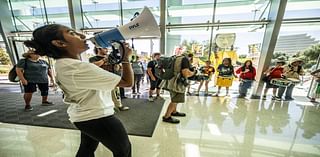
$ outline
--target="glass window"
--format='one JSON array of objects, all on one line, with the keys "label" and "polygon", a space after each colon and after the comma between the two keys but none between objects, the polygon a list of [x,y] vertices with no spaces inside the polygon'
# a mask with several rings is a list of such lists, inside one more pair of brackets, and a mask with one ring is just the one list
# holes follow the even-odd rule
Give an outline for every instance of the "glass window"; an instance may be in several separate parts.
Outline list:
[{"label": "glass window", "polygon": [[227,22],[230,21],[258,21],[264,18],[267,19],[267,18],[269,11],[270,5],[270,1],[268,0],[217,0],[217,3],[215,16],[215,21]]},{"label": "glass window", "polygon": [[43,25],[47,23],[47,20],[45,14],[44,6],[46,6],[46,10],[48,17],[48,23],[57,23],[65,25],[71,27],[69,13],[67,2],[67,0],[54,0],[56,1],[48,0],[44,0],[45,4],[44,5],[43,1],[35,0],[30,0],[26,1],[20,0],[22,1],[11,1],[13,13],[14,13],[15,19],[16,24],[19,31],[31,31],[38,27]]},{"label": "glass window", "polygon": [[306,18],[319,17],[320,15],[320,1],[308,0],[289,0],[287,3],[284,19],[297,18]]},{"label": "glass window", "polygon": [[50,24],[55,23],[65,25],[69,27],[71,27],[70,17],[69,13],[68,4],[67,0],[45,0],[46,9],[48,17],[48,23]]},{"label": "glass window", "polygon": [[194,1],[188,0],[184,1],[178,0],[180,1],[167,1],[167,21],[166,23],[176,24],[191,23],[205,23],[212,20],[213,9],[213,5],[212,1],[204,0],[198,1]]},{"label": "glass window", "polygon": [[208,58],[208,49],[210,37],[210,29],[204,28],[182,28],[184,29],[178,28],[180,29],[171,29],[167,30],[167,36],[166,34],[167,39],[166,44],[166,55],[170,56],[171,55],[183,53],[193,53],[197,56],[207,56]]},{"label": "glass window", "polygon": [[123,24],[125,24],[131,21],[131,20],[134,16],[136,12],[141,13],[141,12],[144,7],[144,6],[148,6],[150,10],[153,14],[158,24],[159,22],[160,24],[160,0],[147,0],[131,1],[127,0],[129,1],[123,1]]},{"label": "glass window", "polygon": [[[303,66],[307,74],[301,78],[302,82],[296,86],[301,89],[301,95],[307,95],[308,91],[313,89],[312,83],[312,77],[309,72],[310,72],[316,68],[316,66],[319,54],[320,36],[320,32],[319,27],[320,27],[320,23],[300,23],[296,24],[282,24],[279,34],[277,42],[274,53],[274,58],[281,56],[285,56],[288,62],[286,63],[290,63],[290,60],[294,57],[298,57],[304,60]],[[315,81],[313,83],[316,84]]]},{"label": "glass window", "polygon": [[110,27],[115,27],[119,25],[120,25],[120,19],[121,21],[120,14],[120,9],[119,0],[81,0],[82,5],[83,15],[84,24],[85,28],[89,28]]}]

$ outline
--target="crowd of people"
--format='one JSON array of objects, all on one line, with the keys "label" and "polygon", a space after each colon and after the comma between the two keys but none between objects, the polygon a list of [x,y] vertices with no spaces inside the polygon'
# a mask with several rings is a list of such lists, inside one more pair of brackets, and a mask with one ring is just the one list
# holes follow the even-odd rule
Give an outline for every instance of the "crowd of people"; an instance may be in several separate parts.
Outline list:
[{"label": "crowd of people", "polygon": [[[157,63],[160,59],[162,53],[156,53],[152,54],[152,59],[147,63],[141,61],[139,56],[131,57],[132,51],[128,44],[124,43],[124,54],[121,64],[109,64],[107,53],[107,49],[99,47],[95,47],[94,51],[96,55],[89,59],[89,64],[80,60],[80,54],[88,49],[85,35],[75,32],[74,30],[62,25],[56,24],[50,24],[36,29],[33,33],[33,38],[23,43],[29,48],[29,52],[24,55],[25,59],[21,59],[17,65],[16,71],[24,88],[25,111],[31,111],[32,107],[30,103],[32,97],[32,93],[36,91],[37,85],[41,93],[43,105],[53,105],[53,103],[48,101],[49,77],[51,82],[55,82],[62,90],[64,94],[64,103],[69,104],[68,113],[71,122],[81,131],[81,141],[77,156],[94,156],[94,152],[100,142],[112,151],[115,157],[120,157],[131,156],[131,144],[125,129],[120,121],[113,115],[115,109],[122,111],[129,110],[129,107],[125,106],[121,103],[121,99],[125,97],[123,87],[130,87],[133,95],[137,95],[141,94],[141,83],[146,76],[150,87],[148,93],[148,101],[152,102],[156,99],[162,99],[161,94],[161,89],[169,90],[170,96],[170,102],[162,119],[163,122],[172,123],[176,124],[180,122],[176,117],[185,117],[186,113],[177,111],[177,104],[185,102],[186,91],[190,92],[190,81],[199,82],[196,92],[197,97],[204,83],[205,87],[204,96],[209,96],[209,83],[214,80],[217,87],[217,92],[214,96],[219,96],[223,87],[226,89],[226,95],[229,95],[229,91],[235,78],[239,78],[239,98],[243,98],[247,96],[248,90],[256,79],[256,70],[250,60],[245,61],[243,65],[235,69],[230,58],[224,58],[221,64],[216,68],[212,66],[211,61],[207,60],[203,66],[193,66],[193,54],[186,54],[177,55],[174,64],[174,75],[171,79],[163,80],[156,74]],[[261,99],[266,99],[268,90],[272,87],[273,91],[272,99],[277,100],[293,100],[292,94],[296,83],[300,82],[300,77],[305,73],[302,67],[303,61],[299,59],[295,58],[287,64],[282,58],[277,58],[275,66],[272,66],[265,70],[263,80],[266,85]],[[56,75],[54,80],[50,67],[46,61],[40,59],[40,56],[47,56],[56,59],[55,67]],[[311,101],[315,101],[320,95],[320,83],[313,90],[314,94]],[[318,83],[320,79],[320,70],[312,72],[312,75],[317,78]],[[157,94],[154,98],[154,92]]]}]

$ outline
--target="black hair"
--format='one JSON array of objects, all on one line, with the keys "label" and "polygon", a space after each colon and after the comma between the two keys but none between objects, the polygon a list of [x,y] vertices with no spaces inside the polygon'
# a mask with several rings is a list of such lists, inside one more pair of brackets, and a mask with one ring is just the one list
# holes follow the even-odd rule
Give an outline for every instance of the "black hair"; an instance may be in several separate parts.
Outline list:
[{"label": "black hair", "polygon": [[68,53],[63,49],[57,47],[50,42],[53,40],[60,40],[65,41],[64,37],[63,36],[63,32],[60,30],[63,28],[71,29],[66,26],[58,24],[52,24],[48,25],[42,26],[33,31],[33,38],[24,42],[24,45],[30,48],[33,48],[35,53],[41,56],[46,56],[51,57],[55,59],[62,58],[63,54]]},{"label": "black hair", "polygon": [[247,62],[250,62],[250,64],[249,68],[250,72],[253,72],[253,68],[252,61],[250,60],[246,60],[244,63],[244,64],[241,68],[242,71],[245,71]]},{"label": "black hair", "polygon": [[226,59],[229,63],[229,67],[230,66],[234,67],[232,66],[232,62],[231,58],[224,58],[222,62],[223,63]]}]

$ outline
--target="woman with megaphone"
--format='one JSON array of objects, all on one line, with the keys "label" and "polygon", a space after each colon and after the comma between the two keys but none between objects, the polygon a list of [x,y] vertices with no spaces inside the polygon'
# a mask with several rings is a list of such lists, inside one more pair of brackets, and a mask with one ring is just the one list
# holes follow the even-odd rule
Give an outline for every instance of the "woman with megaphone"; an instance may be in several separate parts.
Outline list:
[{"label": "woman with megaphone", "polygon": [[114,116],[113,104],[111,96],[111,91],[115,86],[126,87],[131,87],[133,83],[133,74],[131,66],[129,62],[129,57],[132,52],[127,43],[124,43],[124,55],[121,61],[123,68],[122,77],[104,70],[93,64],[80,61],[80,54],[88,49],[88,44],[86,44],[85,36],[65,26],[57,24],[51,24],[37,28],[33,32],[33,39],[29,40],[24,43],[27,47],[35,49],[35,53],[43,56],[47,56],[56,59],[55,67],[56,71],[56,77],[57,83],[64,92],[64,102],[69,105],[68,112],[71,121],[81,132],[81,141],[79,149],[76,155],[78,157],[83,157],[94,156],[94,153],[99,143],[100,142],[112,151],[114,157],[131,157],[131,145],[126,131],[121,122]]}]

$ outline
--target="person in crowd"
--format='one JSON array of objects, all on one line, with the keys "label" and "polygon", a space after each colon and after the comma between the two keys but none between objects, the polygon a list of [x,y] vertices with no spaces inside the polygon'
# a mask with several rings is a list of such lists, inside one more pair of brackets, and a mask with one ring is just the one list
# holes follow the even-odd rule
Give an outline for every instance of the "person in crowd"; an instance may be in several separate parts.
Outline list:
[{"label": "person in crowd", "polygon": [[205,84],[205,96],[208,96],[208,85],[211,80],[212,77],[215,71],[214,67],[212,65],[211,67],[211,62],[212,61],[208,60],[205,62],[205,66],[201,67],[200,70],[203,76],[203,77],[200,82],[200,84],[198,88],[197,94],[195,95],[199,95],[200,90],[204,82]]},{"label": "person in crowd", "polygon": [[274,79],[281,79],[283,74],[284,66],[286,62],[285,61],[283,58],[278,58],[276,61],[276,65],[268,68],[264,73],[265,77],[264,75],[263,81],[265,82],[266,86],[265,86],[262,98],[264,100],[266,100],[268,90],[271,88],[273,89],[273,93],[272,100],[275,100],[276,98],[276,94],[279,87],[279,86],[272,84],[271,85],[271,80]]},{"label": "person in crowd", "polygon": [[140,91],[140,84],[141,80],[144,75],[144,70],[142,62],[140,60],[139,56],[136,56],[134,60],[133,59],[131,66],[132,64],[132,68],[134,73],[134,84],[132,88],[132,94],[136,94],[140,95],[141,94]]},{"label": "person in crowd", "polygon": [[41,91],[42,101],[42,105],[53,105],[53,103],[48,101],[49,82],[48,77],[49,75],[50,79],[50,83],[54,83],[54,81],[52,73],[51,68],[47,62],[41,59],[39,55],[35,53],[31,48],[28,52],[23,54],[24,59],[19,60],[19,61],[16,68],[16,72],[24,88],[24,94],[25,108],[24,106],[25,111],[31,111],[34,109],[33,108],[30,103],[31,103],[32,96],[35,91],[37,91],[37,86],[40,91]]},{"label": "person in crowd", "polygon": [[[108,64],[108,60],[107,55],[108,50],[105,48],[99,48],[95,47],[94,50],[96,56],[89,58],[89,62],[94,64],[103,69],[118,75],[121,75],[120,69],[119,65],[112,65]],[[121,102],[119,87],[115,87],[111,92],[112,98],[113,103],[117,110],[124,111],[129,110],[129,108],[128,106],[124,106]]]},{"label": "person in crowd", "polygon": [[320,98],[320,69],[316,70],[315,70],[311,72],[311,74],[314,78],[315,83],[316,82],[312,89],[311,94],[311,99],[310,101],[314,103],[319,103],[315,100],[318,98]]},{"label": "person in crowd", "polygon": [[184,103],[185,101],[185,94],[188,82],[187,83],[187,78],[195,75],[196,72],[193,72],[190,70],[193,56],[191,53],[190,55],[177,57],[174,64],[174,72],[177,73],[172,79],[168,80],[163,80],[160,85],[160,87],[169,91],[171,100],[165,114],[162,118],[163,122],[174,123],[176,124],[181,122],[177,119],[171,116],[184,117],[187,115],[185,113],[179,112],[177,110],[177,104],[180,103]]},{"label": "person in crowd", "polygon": [[160,88],[159,86],[162,80],[155,75],[155,70],[157,62],[160,58],[161,54],[159,53],[154,53],[153,56],[153,60],[148,63],[147,67],[147,71],[150,81],[150,85],[149,96],[148,100],[151,102],[155,101],[154,100],[153,93],[156,88],[156,93],[157,97],[155,98],[160,98]]},{"label": "person in crowd", "polygon": [[239,74],[240,79],[239,90],[239,98],[244,98],[246,95],[249,88],[251,88],[252,84],[255,79],[256,73],[256,71],[255,66],[254,68],[251,60],[246,60],[248,61],[245,61],[244,65],[239,68],[236,70],[236,74]]},{"label": "person in crowd", "polygon": [[88,49],[87,41],[85,35],[78,33],[69,27],[57,24],[50,24],[38,28],[33,31],[32,39],[24,42],[27,47],[35,49],[35,53],[43,56],[45,55],[56,59],[55,67],[56,73],[56,79],[57,83],[64,93],[64,103],[69,104],[68,113],[71,122],[81,131],[81,140],[79,149],[76,156],[79,157],[85,157],[94,156],[94,153],[99,143],[100,142],[112,151],[114,157],[131,157],[131,145],[126,130],[120,121],[114,116],[113,101],[112,103],[111,92],[116,86],[128,87],[132,87],[133,83],[133,74],[129,59],[132,52],[127,43],[124,43],[125,47],[124,57],[122,61],[123,71],[121,77],[117,75],[102,69],[93,64],[80,61],[80,54]]},{"label": "person in crowd", "polygon": [[224,58],[222,62],[223,63],[219,65],[217,69],[218,75],[217,82],[218,90],[215,96],[219,96],[221,88],[222,87],[226,87],[226,96],[230,95],[229,94],[229,87],[232,86],[233,78],[237,76],[234,74],[234,66],[233,68],[231,58]]},{"label": "person in crowd", "polygon": [[295,86],[295,84],[300,82],[300,76],[303,76],[304,74],[304,70],[302,66],[303,62],[301,59],[297,58],[293,58],[290,64],[284,67],[283,74],[284,77],[288,80],[292,82],[289,86],[285,87],[279,87],[277,96],[276,100],[277,100],[281,101],[284,93],[285,91],[285,99],[283,100],[291,101],[289,100],[294,100],[292,96],[292,93]]},{"label": "person in crowd", "polygon": [[149,80],[147,72],[147,62],[148,64],[147,59],[144,59],[142,63],[144,71],[143,73],[144,73],[143,77],[141,81],[142,81],[143,84],[145,80],[146,78],[147,84],[149,84]]}]

